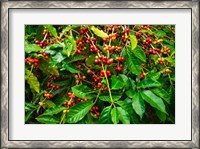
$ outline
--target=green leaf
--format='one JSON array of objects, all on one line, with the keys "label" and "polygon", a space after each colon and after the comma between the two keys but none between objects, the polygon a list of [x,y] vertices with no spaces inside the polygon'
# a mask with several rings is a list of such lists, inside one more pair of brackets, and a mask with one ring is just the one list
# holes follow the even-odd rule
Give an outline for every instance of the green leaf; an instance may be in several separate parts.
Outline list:
[{"label": "green leaf", "polygon": [[166,33],[164,31],[160,30],[156,30],[155,33],[155,35],[159,37],[162,36],[166,36]]},{"label": "green leaf", "polygon": [[128,112],[121,108],[122,107],[117,107],[117,111],[119,115],[119,120],[124,124],[130,124],[130,118]]},{"label": "green leaf", "polygon": [[169,104],[170,104],[170,97],[167,91],[161,88],[155,88],[151,90],[152,92],[163,99]]},{"label": "green leaf", "polygon": [[72,26],[68,26],[66,27],[62,30],[62,34],[63,33],[70,31],[72,28]]},{"label": "green leaf", "polygon": [[94,64],[95,58],[96,55],[94,54],[92,55],[90,55],[87,59],[86,57],[86,61],[85,61],[87,66],[92,66],[90,65]]},{"label": "green leaf", "polygon": [[135,81],[130,78],[129,79],[129,84],[130,88],[127,92],[126,90],[126,95],[130,98],[132,98],[135,93],[136,84]]},{"label": "green leaf", "polygon": [[67,115],[66,120],[68,123],[75,123],[79,121],[84,118],[85,115],[87,114],[94,104],[92,101],[88,101],[90,102],[82,102],[78,104],[77,104],[74,106],[70,108],[70,110]]},{"label": "green leaf", "polygon": [[163,58],[166,60],[173,66],[175,66],[175,59],[174,59],[170,57]]},{"label": "green leaf", "polygon": [[38,93],[39,93],[40,89],[40,84],[36,76],[30,71],[26,69],[25,72],[25,78],[27,82],[30,86],[31,90],[33,90]]},{"label": "green leaf", "polygon": [[[111,100],[109,94],[101,94],[99,97],[100,100],[104,101],[111,102]],[[112,99],[115,101],[119,100],[122,96],[122,94],[112,93]]]},{"label": "green leaf", "polygon": [[145,79],[146,80],[142,80],[138,85],[137,88],[143,88],[156,87],[160,87],[161,85],[161,83],[155,80]]},{"label": "green leaf", "polygon": [[81,55],[75,55],[67,62],[70,63],[74,62],[85,59],[85,56]]},{"label": "green leaf", "polygon": [[125,75],[123,74],[119,74],[120,80],[122,80],[125,87],[127,90],[130,86],[130,82],[129,78]]},{"label": "green leaf", "polygon": [[69,42],[65,39],[64,38],[64,43],[65,47],[63,48],[63,52],[69,57],[70,56],[73,49],[73,45],[71,43],[67,43]]},{"label": "green leaf", "polygon": [[100,124],[112,124],[111,115],[111,106],[108,106],[104,108],[100,115],[98,122]]},{"label": "green leaf", "polygon": [[152,80],[158,80],[161,74],[161,72],[154,73],[150,72],[148,75],[148,78]]},{"label": "green leaf", "polygon": [[131,50],[134,50],[136,48],[137,44],[137,39],[133,31],[131,31],[130,34],[130,38],[131,46]]},{"label": "green leaf", "polygon": [[29,54],[30,53],[34,52],[38,52],[42,50],[43,49],[36,44],[31,44],[25,43],[25,52]]},{"label": "green leaf", "polygon": [[57,107],[52,107],[46,110],[42,115],[52,115],[57,114],[66,109],[66,107],[59,107],[55,106]]},{"label": "green leaf", "polygon": [[39,67],[41,71],[45,74],[51,74],[55,76],[59,76],[59,73],[57,67],[55,66],[50,67],[49,65],[49,61],[43,60],[45,59],[40,59],[40,63]]},{"label": "green leaf", "polygon": [[166,113],[165,106],[165,105],[161,98],[155,95],[152,91],[148,90],[144,90],[140,92],[143,99],[153,107],[161,111],[162,112]]},{"label": "green leaf", "polygon": [[36,118],[37,121],[44,124],[58,124],[59,123],[59,119],[57,117],[48,115],[40,115],[40,116]]},{"label": "green leaf", "polygon": [[40,41],[43,40],[44,37],[43,36],[44,29],[43,25],[39,25],[37,28],[36,33],[36,39]]},{"label": "green leaf", "polygon": [[105,31],[100,30],[97,28],[93,26],[92,25],[90,29],[95,33],[93,34],[95,34],[100,37],[103,38],[107,38],[108,37],[107,33],[103,32]]},{"label": "green leaf", "polygon": [[122,101],[120,100],[115,103],[117,104],[121,107],[126,111],[127,111],[130,117],[132,122],[138,124],[139,123],[139,119],[138,121],[137,116],[132,107],[132,100],[131,99],[127,97],[126,99]]},{"label": "green leaf", "polygon": [[27,122],[29,120],[33,113],[36,109],[34,109],[30,111],[26,114],[25,115],[25,122]]},{"label": "green leaf", "polygon": [[155,33],[150,30],[141,30],[138,32],[147,33],[150,35],[153,35]]},{"label": "green leaf", "polygon": [[49,32],[55,37],[59,36],[57,34],[56,28],[53,27],[53,25],[49,25],[45,26],[47,27]]},{"label": "green leaf", "polygon": [[116,107],[114,107],[111,111],[111,117],[112,121],[114,124],[118,124],[119,122],[119,117],[118,112]]},{"label": "green leaf", "polygon": [[142,99],[140,94],[139,93],[135,93],[132,100],[132,106],[135,111],[140,117],[141,120],[143,116],[143,115],[145,111],[145,107],[144,100]]},{"label": "green leaf", "polygon": [[76,96],[80,98],[84,98],[91,99],[95,97],[95,95],[91,93],[90,94],[91,90],[88,86],[84,85],[77,85],[73,87],[72,86],[72,91]]},{"label": "green leaf", "polygon": [[[53,43],[55,44],[50,44],[47,46],[46,47],[44,50],[46,53],[47,51],[45,50],[56,50],[60,48],[63,48],[63,45],[57,42]],[[52,55],[53,55],[53,54],[52,53]]]},{"label": "green leaf", "polygon": [[52,56],[53,61],[59,63],[61,63],[66,57],[63,56],[61,52],[59,52],[54,56]]},{"label": "green leaf", "polygon": [[137,58],[139,58],[141,61],[146,62],[146,56],[144,52],[141,48],[142,47],[138,46],[133,50],[133,52]]},{"label": "green leaf", "polygon": [[165,122],[166,120],[166,114],[158,110],[156,110],[156,113],[157,117],[162,121],[160,122]]},{"label": "green leaf", "polygon": [[68,39],[71,44],[72,44],[73,48],[73,50],[76,49],[76,41],[75,41],[73,36],[68,36]]},{"label": "green leaf", "polygon": [[57,106],[55,104],[55,103],[49,100],[47,100],[44,102],[48,109],[49,108]]},{"label": "green leaf", "polygon": [[120,89],[124,87],[124,84],[120,78],[114,75],[111,77],[112,82],[111,85],[111,86],[113,90],[117,90]]},{"label": "green leaf", "polygon": [[139,75],[142,69],[141,62],[139,60],[129,53],[127,53],[127,57],[126,60],[128,64],[128,67],[131,72],[136,75]]},{"label": "green leaf", "polygon": [[77,66],[67,64],[63,66],[65,67],[65,69],[72,73],[79,73],[81,71],[77,68],[75,67]]}]

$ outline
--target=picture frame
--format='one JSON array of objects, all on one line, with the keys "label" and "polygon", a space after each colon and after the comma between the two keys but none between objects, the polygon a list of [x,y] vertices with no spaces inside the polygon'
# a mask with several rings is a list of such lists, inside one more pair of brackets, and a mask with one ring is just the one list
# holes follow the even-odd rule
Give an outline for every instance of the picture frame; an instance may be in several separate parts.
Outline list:
[{"label": "picture frame", "polygon": [[[42,2],[34,1],[2,1],[1,4],[1,71],[1,136],[1,148],[68,148],[133,148],[150,148],[148,147],[156,148],[154,147],[161,148],[199,148],[199,2],[195,1],[175,1],[161,2],[151,1],[147,2],[141,1],[127,1],[123,2],[109,1],[58,1],[60,2],[52,1],[40,1]],[[9,56],[10,55],[9,50],[10,46],[9,39],[10,32],[9,31],[9,11],[13,9],[30,9],[33,8],[44,9],[49,8],[56,9],[79,8],[91,8],[95,9],[104,8],[114,8],[119,9],[123,8],[128,9],[128,8],[137,9],[177,9],[187,9],[191,10],[191,27],[192,33],[191,37],[192,47],[191,46],[192,54],[191,63],[192,67],[191,74],[192,75],[191,82],[192,89],[191,98],[191,127],[191,140],[74,140],[33,140],[13,140],[15,141],[9,139],[9,127],[10,115],[9,108],[13,108],[13,106],[9,99],[12,97],[9,93],[9,85],[13,83],[9,79],[9,73],[10,69],[9,64],[10,61]]]}]

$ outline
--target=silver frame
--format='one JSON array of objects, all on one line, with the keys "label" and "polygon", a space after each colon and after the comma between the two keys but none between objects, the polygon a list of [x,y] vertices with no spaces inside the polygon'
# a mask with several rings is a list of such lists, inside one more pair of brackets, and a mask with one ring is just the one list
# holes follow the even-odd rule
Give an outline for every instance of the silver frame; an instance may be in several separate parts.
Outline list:
[{"label": "silver frame", "polygon": [[[134,148],[147,148],[151,147],[162,148],[199,148],[199,78],[198,80],[199,74],[199,1],[170,1],[156,2],[150,1],[146,2],[142,1],[126,1],[122,2],[110,1],[85,1],[81,2],[71,1],[48,1],[44,2],[28,1],[5,1],[1,3],[1,148],[66,148],[73,148],[77,147],[92,148]],[[138,141],[75,141],[27,141],[10,141],[8,138],[8,73],[8,16],[9,8],[186,8],[192,10],[192,135],[192,140],[190,141]]]}]

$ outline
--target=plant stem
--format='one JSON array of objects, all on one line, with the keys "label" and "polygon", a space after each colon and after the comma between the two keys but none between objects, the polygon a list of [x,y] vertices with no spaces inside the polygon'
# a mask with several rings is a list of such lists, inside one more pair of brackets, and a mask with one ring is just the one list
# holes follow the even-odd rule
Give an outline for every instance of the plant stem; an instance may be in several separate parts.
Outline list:
[{"label": "plant stem", "polygon": [[114,102],[112,98],[111,90],[109,84],[109,83],[106,72],[105,71],[103,64],[102,63],[102,67],[106,80],[108,89],[110,98],[111,100],[112,105]]}]

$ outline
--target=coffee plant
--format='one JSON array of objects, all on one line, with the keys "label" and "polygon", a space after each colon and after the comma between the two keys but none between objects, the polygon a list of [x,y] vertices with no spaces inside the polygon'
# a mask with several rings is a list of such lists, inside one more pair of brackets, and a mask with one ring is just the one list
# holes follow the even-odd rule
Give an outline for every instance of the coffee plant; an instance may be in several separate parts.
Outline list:
[{"label": "coffee plant", "polygon": [[25,25],[25,123],[28,124],[163,124],[175,124],[175,25]]}]

